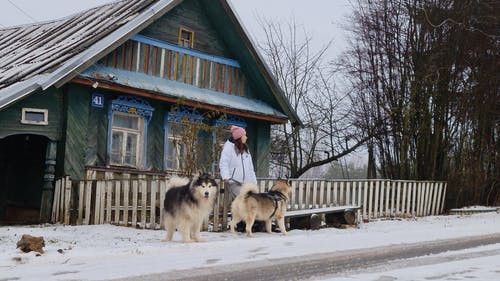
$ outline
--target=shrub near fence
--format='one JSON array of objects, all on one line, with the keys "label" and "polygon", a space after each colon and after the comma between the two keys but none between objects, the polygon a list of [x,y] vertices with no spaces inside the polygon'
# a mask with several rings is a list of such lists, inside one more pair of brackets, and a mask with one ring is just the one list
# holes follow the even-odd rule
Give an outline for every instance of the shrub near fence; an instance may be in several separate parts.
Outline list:
[{"label": "shrub near fence", "polygon": [[[141,178],[132,179],[128,178],[72,181],[68,176],[56,181],[52,217],[53,222],[81,225],[109,223],[119,225],[155,229],[162,228],[162,221],[163,217],[162,204],[166,190],[167,179]],[[314,179],[293,179],[289,205],[287,210],[297,210],[349,205],[362,207],[358,210],[358,215],[366,219],[436,215],[443,212],[446,189],[446,182],[374,180],[336,180]],[[231,196],[225,192],[222,185],[214,210],[204,228],[210,231],[225,231],[227,225],[230,208]],[[266,191],[273,186],[275,179],[267,178],[262,178],[257,181],[261,191]]]}]

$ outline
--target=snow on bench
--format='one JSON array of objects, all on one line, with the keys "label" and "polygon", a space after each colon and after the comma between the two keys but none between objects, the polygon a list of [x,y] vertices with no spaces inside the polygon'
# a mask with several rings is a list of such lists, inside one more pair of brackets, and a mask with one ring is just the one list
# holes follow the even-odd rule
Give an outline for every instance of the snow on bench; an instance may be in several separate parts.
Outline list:
[{"label": "snow on bench", "polygon": [[345,206],[340,206],[321,208],[308,209],[289,211],[285,212],[285,219],[289,220],[290,229],[319,229],[321,226],[321,216],[324,215],[324,219],[327,226],[340,227],[344,225],[356,225],[356,211],[362,207],[347,205]]}]

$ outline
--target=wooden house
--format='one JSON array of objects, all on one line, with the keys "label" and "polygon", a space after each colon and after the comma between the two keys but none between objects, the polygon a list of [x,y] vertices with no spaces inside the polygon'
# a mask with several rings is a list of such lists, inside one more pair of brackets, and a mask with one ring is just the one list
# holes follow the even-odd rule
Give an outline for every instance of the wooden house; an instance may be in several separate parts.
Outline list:
[{"label": "wooden house", "polygon": [[253,44],[227,0],[123,0],[97,7],[60,20],[0,29],[0,222],[11,223],[49,221],[53,199],[54,179],[67,175],[75,180],[124,173],[135,175],[159,176],[196,169],[217,171],[216,165],[221,142],[229,125],[234,124],[245,127],[250,137],[249,144],[258,176],[267,176],[270,144],[270,125],[290,122],[293,126],[300,125],[300,121]]}]

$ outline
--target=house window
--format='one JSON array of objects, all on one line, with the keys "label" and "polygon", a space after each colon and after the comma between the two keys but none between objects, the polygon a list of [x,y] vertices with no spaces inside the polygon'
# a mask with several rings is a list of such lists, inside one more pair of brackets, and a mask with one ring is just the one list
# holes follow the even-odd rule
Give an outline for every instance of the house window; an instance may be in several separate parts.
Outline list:
[{"label": "house window", "polygon": [[142,152],[141,148],[143,144],[144,136],[144,118],[136,115],[119,112],[114,112],[113,117],[110,159],[110,164],[131,166],[136,167],[140,162],[142,156]]},{"label": "house window", "polygon": [[46,109],[26,108],[22,108],[21,119],[21,124],[42,125],[48,125],[48,110]]},{"label": "house window", "polygon": [[178,44],[183,47],[188,48],[193,48],[194,44],[194,32],[181,27],[180,29],[179,27],[179,33]]},{"label": "house window", "polygon": [[194,172],[198,165],[197,158],[199,154],[198,147],[198,136],[203,118],[197,111],[188,107],[179,107],[167,114],[165,127],[165,156],[164,165],[166,170],[184,173],[190,173]]},{"label": "house window", "polygon": [[180,171],[186,168],[188,160],[188,142],[187,137],[189,133],[189,124],[176,123],[170,122],[168,127],[167,138],[167,165],[166,163],[167,169],[171,170]]},{"label": "house window", "polygon": [[135,167],[145,167],[146,159],[147,128],[153,112],[153,108],[148,103],[142,99],[131,97],[122,97],[112,101],[110,109],[109,116],[108,149],[108,157],[110,165],[115,165]]}]

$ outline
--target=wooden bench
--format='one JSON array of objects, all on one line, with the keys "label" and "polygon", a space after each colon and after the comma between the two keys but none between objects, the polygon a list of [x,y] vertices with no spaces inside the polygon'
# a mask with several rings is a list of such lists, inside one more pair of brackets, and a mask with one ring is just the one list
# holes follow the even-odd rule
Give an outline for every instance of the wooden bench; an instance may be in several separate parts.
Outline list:
[{"label": "wooden bench", "polygon": [[333,207],[319,208],[288,211],[285,214],[285,219],[289,224],[289,229],[319,229],[321,226],[322,217],[324,214],[324,220],[327,226],[340,227],[343,225],[356,225],[357,221],[356,211],[362,207],[357,206],[337,206]]}]

